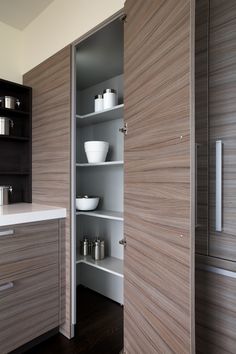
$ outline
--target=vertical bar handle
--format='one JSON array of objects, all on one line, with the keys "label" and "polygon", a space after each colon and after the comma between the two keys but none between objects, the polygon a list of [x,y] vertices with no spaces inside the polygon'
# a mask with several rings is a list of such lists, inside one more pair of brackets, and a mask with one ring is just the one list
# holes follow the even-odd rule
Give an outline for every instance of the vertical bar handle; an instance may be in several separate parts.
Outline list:
[{"label": "vertical bar handle", "polygon": [[196,228],[199,227],[198,220],[198,149],[200,145],[201,144],[195,143],[195,226]]},{"label": "vertical bar handle", "polygon": [[222,140],[217,140],[216,143],[216,180],[215,189],[216,187],[215,196],[215,227],[216,231],[221,232],[222,230],[222,161],[223,149]]}]

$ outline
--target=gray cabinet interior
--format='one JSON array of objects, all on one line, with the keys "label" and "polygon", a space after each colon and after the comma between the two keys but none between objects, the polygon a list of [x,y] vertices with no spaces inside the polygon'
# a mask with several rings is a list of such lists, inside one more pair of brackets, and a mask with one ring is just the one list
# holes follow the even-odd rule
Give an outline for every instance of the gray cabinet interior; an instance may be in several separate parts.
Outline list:
[{"label": "gray cabinet interior", "polygon": [[[73,197],[87,195],[100,197],[100,201],[96,211],[89,213],[76,211],[76,219],[76,283],[87,287],[122,304],[123,300],[123,246],[118,243],[123,237],[123,166],[124,136],[119,130],[123,125],[123,109],[111,109],[103,120],[102,113],[94,114],[94,95],[102,93],[104,89],[111,88],[116,90],[118,94],[118,105],[123,106],[123,24],[119,18],[115,20],[93,33],[75,46],[75,63],[76,91],[74,95],[76,103],[75,107],[76,119],[76,137],[75,141],[76,159],[75,177],[76,191]],[[84,142],[94,140],[110,142],[106,163],[89,166],[84,149]],[[105,261],[94,261],[89,257],[82,257],[79,250],[80,242],[85,236],[92,240],[98,237],[105,240]]]}]

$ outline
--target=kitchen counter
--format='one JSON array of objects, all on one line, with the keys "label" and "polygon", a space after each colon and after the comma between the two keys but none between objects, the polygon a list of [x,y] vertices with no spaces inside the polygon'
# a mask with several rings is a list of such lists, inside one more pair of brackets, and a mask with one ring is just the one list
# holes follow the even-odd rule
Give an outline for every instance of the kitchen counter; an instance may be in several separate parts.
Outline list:
[{"label": "kitchen counter", "polygon": [[26,223],[48,220],[57,219],[66,217],[66,209],[62,208],[31,203],[18,203],[16,204],[12,204],[0,206],[0,226],[4,226],[11,225]]}]

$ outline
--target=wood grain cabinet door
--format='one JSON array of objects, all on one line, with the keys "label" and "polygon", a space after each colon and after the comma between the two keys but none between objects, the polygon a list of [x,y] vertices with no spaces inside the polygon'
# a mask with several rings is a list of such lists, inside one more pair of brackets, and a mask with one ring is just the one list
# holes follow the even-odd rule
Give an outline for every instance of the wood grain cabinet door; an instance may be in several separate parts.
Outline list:
[{"label": "wood grain cabinet door", "polygon": [[127,0],[125,6],[126,19],[125,25],[125,121],[128,126],[128,133],[125,137],[125,235],[127,243],[125,252],[124,289],[124,352],[128,354],[139,354],[170,353],[188,354],[194,352],[193,309],[194,288],[192,282],[194,240],[192,199],[193,182],[193,152],[194,141],[191,137],[194,120],[192,112],[191,94],[192,78],[191,66],[192,52],[191,28],[192,4],[191,0]]},{"label": "wood grain cabinet door", "polygon": [[[209,151],[210,173],[210,207],[209,222],[210,226],[209,243],[209,252],[211,256],[236,261],[236,74],[236,10],[236,2],[232,0],[223,1],[219,0],[210,0],[210,7],[209,50],[209,137],[210,147]],[[215,219],[216,197],[215,193],[216,189],[216,141],[222,141],[223,148],[222,171],[222,232],[217,232],[216,229]],[[220,203],[218,203],[218,208],[220,207]]]},{"label": "wood grain cabinet door", "polygon": [[62,282],[65,286],[64,297],[62,304],[62,310],[65,314],[65,323],[60,327],[61,332],[69,338],[73,335],[72,331],[71,306],[72,308],[71,297],[71,220],[70,213],[71,191],[71,104],[71,47],[67,46],[40,64],[24,75],[24,83],[32,88],[32,194],[32,200],[36,203],[55,206],[62,207],[67,209],[67,217],[65,221],[65,242],[63,239],[61,250],[62,254],[61,258],[63,261]]}]

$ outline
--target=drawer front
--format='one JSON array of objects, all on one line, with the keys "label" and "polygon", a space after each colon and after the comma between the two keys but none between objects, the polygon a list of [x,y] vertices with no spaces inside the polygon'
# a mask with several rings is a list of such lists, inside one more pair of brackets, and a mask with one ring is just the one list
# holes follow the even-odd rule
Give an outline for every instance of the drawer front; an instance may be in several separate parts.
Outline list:
[{"label": "drawer front", "polygon": [[59,325],[59,277],[58,266],[45,266],[36,274],[23,277],[12,282],[0,285],[0,353],[4,354],[9,352]]},{"label": "drawer front", "polygon": [[58,220],[51,220],[53,221],[40,222],[0,228],[0,284],[13,281],[21,278],[23,273],[29,276],[35,274],[41,270],[45,265],[49,266],[58,265],[59,240],[58,239]]}]

